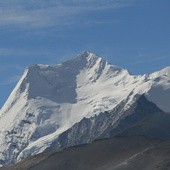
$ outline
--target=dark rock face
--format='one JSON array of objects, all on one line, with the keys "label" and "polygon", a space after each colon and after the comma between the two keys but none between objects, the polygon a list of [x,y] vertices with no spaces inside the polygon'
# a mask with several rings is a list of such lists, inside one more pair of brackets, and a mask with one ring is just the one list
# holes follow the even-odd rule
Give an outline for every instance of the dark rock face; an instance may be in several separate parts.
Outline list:
[{"label": "dark rock face", "polygon": [[149,115],[140,121],[139,123],[135,124],[129,128],[128,128],[121,133],[120,135],[123,136],[129,136],[140,135],[151,138],[157,138],[167,140],[165,139],[170,139],[170,114],[162,113],[156,113],[158,114]]},{"label": "dark rock face", "polygon": [[[164,117],[166,117],[170,119],[170,115],[165,113],[158,108],[154,103],[150,102],[142,95],[143,96],[138,97],[138,98],[134,104],[126,111],[124,111],[124,106],[125,108],[126,101],[120,104],[113,110],[109,112],[100,113],[100,114],[88,119],[89,118],[86,118],[82,119],[79,123],[76,123],[73,127],[69,129],[59,136],[57,140],[53,142],[53,143],[50,148],[46,150],[51,151],[57,150],[60,148],[65,148],[81,144],[89,143],[95,140],[104,138],[108,138],[113,137],[117,135],[125,135],[123,136],[132,135],[145,135],[152,138],[163,138],[170,139],[170,135],[163,135],[161,134],[165,133],[161,131],[165,129],[159,126],[164,123],[164,119],[160,119],[163,121],[160,123],[156,123],[156,126],[154,122],[155,121],[154,117],[158,117],[164,115]],[[140,127],[145,125],[141,122],[145,122],[144,120],[152,122],[153,126],[155,126],[155,130],[160,128],[160,130],[159,134],[152,133],[153,130],[154,132],[154,128],[150,127],[148,127],[148,133],[146,130],[146,134],[142,133],[142,131],[137,131],[136,127]],[[117,115],[125,115],[124,117],[117,119]],[[169,130],[170,128],[167,123],[167,130]],[[132,126],[137,126],[134,128]]]}]

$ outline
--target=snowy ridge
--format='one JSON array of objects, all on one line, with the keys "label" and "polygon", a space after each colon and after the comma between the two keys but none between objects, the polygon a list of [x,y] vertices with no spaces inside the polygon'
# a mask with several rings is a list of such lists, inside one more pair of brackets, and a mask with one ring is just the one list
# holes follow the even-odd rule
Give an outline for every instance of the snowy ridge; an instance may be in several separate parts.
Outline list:
[{"label": "snowy ridge", "polygon": [[[102,58],[98,57],[93,53],[87,51],[80,54],[76,57],[61,64],[52,66],[46,65],[33,65],[26,69],[22,77],[1,110],[0,115],[0,164],[6,164],[13,163],[22,158],[22,153],[24,153],[24,157],[27,157],[27,151],[34,149],[34,154],[42,152],[48,148],[57,137],[71,127],[84,118],[89,118],[99,114],[99,113],[112,110],[123,101],[127,101],[123,109],[125,111],[133,105],[135,98],[133,97],[137,94],[144,94],[151,101],[155,103],[158,107],[166,112],[170,112],[170,107],[168,101],[170,101],[170,66],[158,72],[156,72],[150,75],[136,76],[130,75],[127,70],[110,64]],[[117,118],[122,117],[118,115]]]}]

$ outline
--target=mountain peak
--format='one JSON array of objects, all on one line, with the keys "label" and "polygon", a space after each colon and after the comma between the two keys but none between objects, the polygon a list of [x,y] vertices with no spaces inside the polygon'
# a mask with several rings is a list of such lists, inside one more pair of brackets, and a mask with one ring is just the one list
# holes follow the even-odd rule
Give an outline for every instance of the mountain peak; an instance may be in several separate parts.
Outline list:
[{"label": "mountain peak", "polygon": [[99,58],[101,58],[97,56],[94,52],[86,50],[87,51],[84,51],[78,54],[77,57],[81,57],[88,58],[90,56],[95,56]]},{"label": "mountain peak", "polygon": [[104,61],[107,62],[101,57],[100,57],[94,53],[90,51],[84,51],[82,52],[76,56],[76,60],[77,59],[85,60],[91,62],[95,61],[99,59]]},{"label": "mountain peak", "polygon": [[79,54],[78,55],[78,56],[87,57],[91,54],[95,54],[93,52],[86,50],[88,51],[84,51]]}]

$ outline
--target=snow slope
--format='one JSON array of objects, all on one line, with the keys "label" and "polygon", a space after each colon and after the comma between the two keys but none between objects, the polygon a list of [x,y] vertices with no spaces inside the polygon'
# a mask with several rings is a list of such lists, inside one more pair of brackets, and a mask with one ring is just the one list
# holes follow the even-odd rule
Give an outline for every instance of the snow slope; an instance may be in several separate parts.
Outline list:
[{"label": "snow slope", "polygon": [[[144,94],[148,99],[156,104],[161,109],[166,112],[170,112],[170,106],[168,102],[170,99],[170,66],[158,72],[148,75],[136,76],[132,75],[125,69],[110,64],[102,58],[97,56],[93,53],[87,51],[80,54],[76,57],[61,64],[52,66],[46,65],[33,65],[26,69],[22,77],[4,105],[0,112],[0,164],[6,164],[13,163],[23,158],[23,152],[25,158],[31,153],[24,152],[32,149],[34,154],[42,152],[51,145],[52,142],[57,139],[57,137],[76,123],[81,121],[84,117],[89,118],[102,112],[112,110],[123,101],[127,101],[123,109],[126,110],[134,103],[134,96],[137,94]],[[120,115],[116,117],[119,119]]]}]

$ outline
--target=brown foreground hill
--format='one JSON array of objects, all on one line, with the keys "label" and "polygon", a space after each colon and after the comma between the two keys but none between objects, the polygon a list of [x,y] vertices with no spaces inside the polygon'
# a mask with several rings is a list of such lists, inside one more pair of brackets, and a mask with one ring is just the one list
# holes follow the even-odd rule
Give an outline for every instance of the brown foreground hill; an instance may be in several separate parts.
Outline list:
[{"label": "brown foreground hill", "polygon": [[52,154],[48,153],[44,153],[24,160],[17,164],[11,167],[6,167],[0,168],[0,170],[170,170],[170,141],[168,140],[165,141],[157,139],[151,139],[140,136],[134,137],[115,137],[111,139],[106,139],[95,141],[90,144],[73,147],[71,147],[60,152],[57,152]]}]

